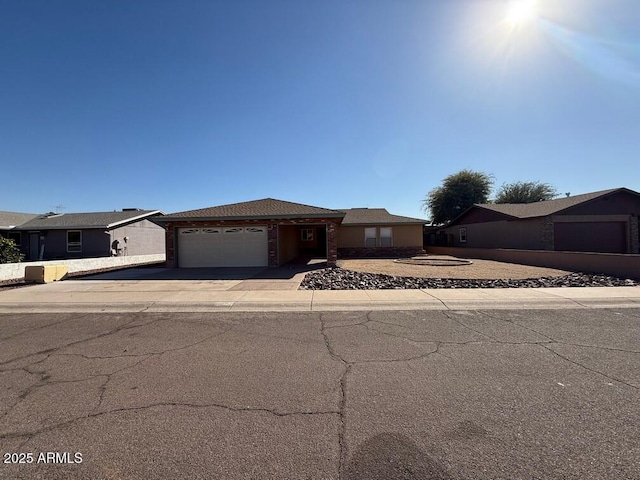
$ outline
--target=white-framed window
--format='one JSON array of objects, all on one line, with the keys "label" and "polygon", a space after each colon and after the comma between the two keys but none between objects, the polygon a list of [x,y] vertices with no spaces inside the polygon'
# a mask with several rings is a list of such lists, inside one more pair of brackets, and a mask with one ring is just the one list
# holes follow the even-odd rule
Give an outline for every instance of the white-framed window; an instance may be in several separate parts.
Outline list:
[{"label": "white-framed window", "polygon": [[380,227],[380,246],[383,247],[392,247],[393,245],[392,232],[392,227]]},{"label": "white-framed window", "polygon": [[310,242],[313,241],[314,237],[314,230],[310,228],[306,229],[301,229],[301,240],[306,242]]},{"label": "white-framed window", "polygon": [[466,243],[467,241],[467,228],[465,227],[460,227],[459,232],[459,239],[460,243]]},{"label": "white-framed window", "polygon": [[367,227],[363,230],[365,230],[365,247],[376,247],[377,245],[377,229],[374,227]]},{"label": "white-framed window", "polygon": [[67,252],[71,253],[76,252],[82,252],[82,232],[78,230],[71,230],[67,232]]}]

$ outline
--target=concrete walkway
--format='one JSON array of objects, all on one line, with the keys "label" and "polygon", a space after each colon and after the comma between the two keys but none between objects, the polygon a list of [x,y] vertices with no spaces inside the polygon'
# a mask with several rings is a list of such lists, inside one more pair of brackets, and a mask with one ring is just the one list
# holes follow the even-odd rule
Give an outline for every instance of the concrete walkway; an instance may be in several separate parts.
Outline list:
[{"label": "concrete walkway", "polygon": [[123,279],[81,279],[10,289],[0,289],[0,312],[138,312],[143,311],[156,312],[261,311],[321,311],[422,310],[515,309],[601,308],[640,307],[640,287],[587,287],[519,289],[454,289],[317,291],[295,290],[297,278],[272,279],[246,278],[194,279],[157,280]]}]

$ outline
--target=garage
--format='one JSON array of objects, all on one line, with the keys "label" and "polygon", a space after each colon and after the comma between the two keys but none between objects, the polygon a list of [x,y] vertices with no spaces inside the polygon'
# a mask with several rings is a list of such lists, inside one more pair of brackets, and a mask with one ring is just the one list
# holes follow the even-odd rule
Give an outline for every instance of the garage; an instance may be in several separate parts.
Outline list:
[{"label": "garage", "polygon": [[227,226],[225,227],[197,228],[179,228],[177,233],[178,255],[178,266],[182,268],[209,267],[235,267],[268,266],[268,239],[266,226]]},{"label": "garage", "polygon": [[624,222],[564,222],[554,224],[554,240],[555,250],[562,251],[594,252],[609,253],[627,253],[627,239],[626,226]]}]

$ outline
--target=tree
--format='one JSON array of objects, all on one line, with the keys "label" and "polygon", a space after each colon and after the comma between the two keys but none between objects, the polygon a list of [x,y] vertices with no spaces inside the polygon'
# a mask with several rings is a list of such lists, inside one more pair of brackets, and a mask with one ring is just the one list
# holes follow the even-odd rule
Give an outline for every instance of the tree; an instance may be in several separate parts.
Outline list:
[{"label": "tree", "polygon": [[494,201],[496,203],[530,203],[552,199],[558,195],[556,189],[552,186],[548,184],[539,182],[516,182],[508,184],[503,184],[499,190]]},{"label": "tree", "polygon": [[432,224],[442,224],[452,220],[475,203],[487,203],[493,184],[493,176],[483,173],[465,169],[457,173],[447,176],[443,181],[442,185],[431,190],[422,202],[424,210],[430,212]]},{"label": "tree", "polygon": [[18,248],[13,240],[0,236],[0,264],[7,263],[16,263],[21,261],[25,257],[20,252],[19,248]]}]

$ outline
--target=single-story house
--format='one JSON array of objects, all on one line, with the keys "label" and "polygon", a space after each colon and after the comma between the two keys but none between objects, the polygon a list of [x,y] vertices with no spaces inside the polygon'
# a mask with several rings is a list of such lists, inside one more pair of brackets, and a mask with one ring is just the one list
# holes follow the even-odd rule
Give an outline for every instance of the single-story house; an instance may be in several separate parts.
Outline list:
[{"label": "single-story house", "polygon": [[19,246],[26,260],[49,260],[128,255],[162,254],[165,250],[164,240],[165,236],[163,228],[150,220],[163,213],[158,210],[143,210],[132,208],[120,211],[84,213],[49,213],[33,217],[14,227],[7,233],[11,235]]},{"label": "single-story house", "polygon": [[474,204],[446,226],[437,229],[437,233],[449,236],[449,246],[475,248],[494,248],[638,254],[640,241],[638,223],[640,212],[640,193],[626,188],[618,188],[526,204]]},{"label": "single-story house", "polygon": [[38,214],[24,213],[18,212],[0,211],[0,236],[13,240],[17,246],[21,246],[22,234],[19,232],[15,232],[14,229],[18,226],[34,218],[38,217]]},{"label": "single-story house", "polygon": [[425,220],[390,215],[385,209],[358,209],[336,210],[267,198],[259,200],[237,203],[175,213],[153,219],[166,227],[166,251],[167,265],[173,267],[262,266],[279,266],[303,255],[326,258],[328,265],[335,265],[339,254],[376,256],[387,255],[408,255],[424,252],[422,245],[422,230]]}]

